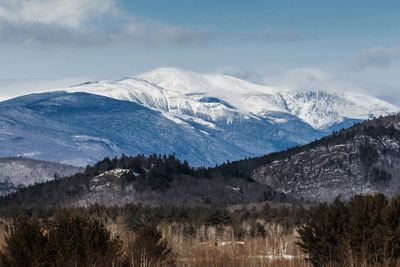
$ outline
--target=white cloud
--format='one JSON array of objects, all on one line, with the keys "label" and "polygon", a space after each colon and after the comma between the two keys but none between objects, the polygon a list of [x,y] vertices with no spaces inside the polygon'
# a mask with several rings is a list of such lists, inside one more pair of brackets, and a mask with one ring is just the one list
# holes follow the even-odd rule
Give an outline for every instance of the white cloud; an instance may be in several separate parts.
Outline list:
[{"label": "white cloud", "polygon": [[355,92],[374,96],[380,98],[397,105],[400,106],[400,94],[396,93],[400,91],[400,89],[390,86],[378,83],[361,81],[329,73],[321,69],[315,68],[299,68],[280,73],[275,73],[265,76],[261,79],[263,84],[288,88],[295,90],[305,90],[309,89],[318,90],[326,90],[340,92]]},{"label": "white cloud", "polygon": [[170,43],[181,44],[198,44],[209,39],[212,35],[206,30],[180,27],[149,20],[136,18],[124,12],[118,5],[118,0],[15,0],[11,1],[5,0],[0,0],[0,39],[2,44],[57,46],[102,46],[114,44],[140,45],[147,44],[157,45]]},{"label": "white cloud", "polygon": [[81,78],[69,78],[48,80],[40,79],[25,79],[21,80],[9,79],[0,79],[0,101],[1,101],[15,97],[33,93],[50,91],[59,88],[65,88],[72,85],[92,80],[91,78],[79,77]]},{"label": "white cloud", "polygon": [[0,3],[0,18],[8,22],[17,24],[24,23],[53,24],[61,27],[78,28],[84,25],[90,18],[101,15],[115,13],[118,11],[115,0],[14,0],[10,1],[6,0],[2,0]]},{"label": "white cloud", "polygon": [[150,45],[155,45],[167,43],[184,44],[201,44],[205,41],[209,40],[212,36],[210,32],[204,29],[194,28],[187,28],[179,26],[174,26],[162,23],[152,20],[138,20],[131,17],[127,17],[125,22],[119,29],[110,35],[113,39],[117,40],[120,38],[132,43]]},{"label": "white cloud", "polygon": [[263,78],[261,74],[253,70],[247,68],[229,65],[225,65],[227,66],[222,66],[216,69],[215,72],[219,74],[227,75],[232,76],[238,78],[256,83],[261,83]]},{"label": "white cloud", "polygon": [[307,84],[317,82],[322,82],[332,80],[332,75],[320,69],[316,68],[296,68],[298,69],[293,69],[288,71],[287,74],[293,80],[297,82],[295,83],[302,83]]},{"label": "white cloud", "polygon": [[298,68],[283,72],[275,73],[270,73],[269,75],[265,75],[262,80],[263,84],[268,84],[276,86],[290,88],[295,90],[310,89],[333,90],[340,90],[341,86],[338,85],[338,79],[324,70],[316,68],[304,67],[306,68]]},{"label": "white cloud", "polygon": [[389,66],[395,61],[400,59],[400,45],[389,47],[374,47],[363,51],[354,59],[353,66],[357,69],[362,70],[371,66],[384,68]]}]

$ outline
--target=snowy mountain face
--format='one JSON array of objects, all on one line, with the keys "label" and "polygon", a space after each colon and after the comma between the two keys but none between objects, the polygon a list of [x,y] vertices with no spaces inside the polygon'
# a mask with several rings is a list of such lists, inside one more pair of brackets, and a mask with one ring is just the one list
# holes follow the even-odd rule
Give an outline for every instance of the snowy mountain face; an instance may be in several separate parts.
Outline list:
[{"label": "snowy mountain face", "polygon": [[287,122],[281,124],[277,127],[275,123],[265,119],[261,120],[253,117],[239,120],[232,124],[222,123],[223,128],[210,126],[203,121],[182,117],[178,119],[167,114],[130,101],[123,101],[86,93],[76,93],[56,92],[22,97],[0,103],[0,156],[19,155],[30,156],[37,159],[50,160],[70,164],[84,166],[107,156],[119,156],[124,153],[133,155],[141,153],[146,154],[158,153],[163,154],[174,154],[196,165],[211,165],[224,162],[228,159],[237,159],[282,149],[290,145],[307,142],[310,137],[316,137],[320,134],[308,125],[293,116],[286,118]]},{"label": "snowy mountain face", "polygon": [[400,111],[398,107],[374,97],[349,93],[339,93],[319,91],[296,91],[259,85],[225,75],[203,75],[172,68],[162,68],[151,72],[143,74],[133,79],[125,79],[117,81],[104,81],[72,87],[67,91],[74,92],[84,92],[96,94],[122,100],[132,101],[157,110],[163,111],[166,116],[178,120],[182,118],[202,122],[210,127],[222,122],[229,124],[238,119],[247,119],[251,117],[259,119],[268,119],[277,123],[282,122],[282,116],[295,116],[317,130],[326,130],[348,121],[358,121],[395,113]]},{"label": "snowy mountain face", "polygon": [[39,159],[51,160],[81,166],[92,163],[105,156],[128,154],[175,153],[179,158],[187,160],[195,166],[204,165],[209,166],[231,160],[260,155],[308,142],[325,135],[332,131],[372,117],[400,112],[399,108],[376,98],[348,93],[344,94],[315,91],[294,91],[255,84],[229,76],[219,75],[203,75],[171,68],[163,68],[131,78],[114,81],[101,81],[64,88],[56,92],[24,96],[0,103],[0,156],[10,156],[23,155]]}]

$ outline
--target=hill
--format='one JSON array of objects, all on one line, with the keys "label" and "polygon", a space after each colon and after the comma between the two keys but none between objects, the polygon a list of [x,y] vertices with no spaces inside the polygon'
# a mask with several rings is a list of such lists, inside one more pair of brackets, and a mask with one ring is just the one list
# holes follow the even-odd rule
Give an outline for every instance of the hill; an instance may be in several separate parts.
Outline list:
[{"label": "hill", "polygon": [[332,200],[339,195],[346,199],[355,194],[382,192],[389,196],[400,194],[400,115],[395,115],[372,120],[338,132],[307,145],[288,150],[284,152],[273,154],[246,162],[238,163],[237,168],[242,164],[247,166],[248,175],[258,182],[271,186],[275,190],[299,197],[321,201]]},{"label": "hill", "polygon": [[107,158],[92,167],[88,167],[84,173],[67,178],[29,187],[1,200],[4,205],[19,205],[60,206],[85,206],[93,204],[120,205],[127,203],[143,203],[152,205],[223,205],[269,201],[282,202],[303,199],[310,201],[330,201],[339,195],[346,199],[356,194],[381,192],[389,196],[397,195],[400,191],[399,183],[400,177],[400,115],[393,115],[363,122],[305,145],[255,158],[251,158],[222,164],[213,168],[193,168],[186,162],[181,162],[174,156],[160,156],[152,155],[148,157],[142,155],[111,160]]},{"label": "hill", "polygon": [[159,206],[167,205],[182,206],[215,205],[220,206],[268,201],[279,202],[286,202],[290,200],[284,194],[276,192],[268,186],[260,184],[254,181],[237,177],[225,177],[204,168],[196,169],[189,166],[187,162],[181,162],[173,156],[162,156],[152,155],[148,157],[140,155],[134,157],[106,158],[83,172],[69,177],[32,185],[0,199],[0,207],[40,207],[89,206],[95,204],[108,205],[123,205],[129,203],[140,203],[146,205]]},{"label": "hill", "polygon": [[17,158],[0,158],[0,195],[11,193],[22,187],[51,180],[73,175],[83,170],[83,169],[72,166],[61,164],[19,157]]}]

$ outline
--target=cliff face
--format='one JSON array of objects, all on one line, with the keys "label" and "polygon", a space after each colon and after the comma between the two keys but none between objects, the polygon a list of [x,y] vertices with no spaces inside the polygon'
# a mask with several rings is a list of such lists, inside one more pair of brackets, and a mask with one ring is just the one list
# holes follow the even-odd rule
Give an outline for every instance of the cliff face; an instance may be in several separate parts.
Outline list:
[{"label": "cliff face", "polygon": [[269,186],[278,191],[309,199],[324,201],[330,201],[339,195],[344,198],[348,198],[355,194],[382,192],[390,196],[400,193],[400,143],[399,116],[391,116],[366,122],[318,141],[313,145],[304,146],[296,152],[267,164],[262,164],[252,172],[252,179]]}]

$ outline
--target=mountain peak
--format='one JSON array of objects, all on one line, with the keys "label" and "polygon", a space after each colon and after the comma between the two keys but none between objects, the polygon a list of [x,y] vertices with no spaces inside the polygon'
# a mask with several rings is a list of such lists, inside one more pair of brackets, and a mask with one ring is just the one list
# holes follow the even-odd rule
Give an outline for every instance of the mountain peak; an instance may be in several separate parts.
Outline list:
[{"label": "mountain peak", "polygon": [[[175,121],[180,121],[182,116],[188,116],[195,120],[201,120],[213,123],[220,121],[231,122],[233,118],[244,119],[248,117],[269,118],[279,113],[297,117],[316,129],[323,130],[331,130],[332,126],[345,123],[347,121],[355,121],[368,119],[379,116],[397,113],[400,109],[394,105],[371,96],[352,93],[340,93],[332,91],[316,90],[293,90],[285,88],[279,88],[256,84],[230,76],[218,74],[203,74],[172,67],[164,67],[139,75],[135,78],[131,78],[114,81],[102,81],[94,83],[87,83],[67,89],[71,92],[77,92],[81,91],[127,101],[132,101],[163,112],[167,118],[171,118]],[[213,99],[217,101],[204,101],[204,99]]]}]

